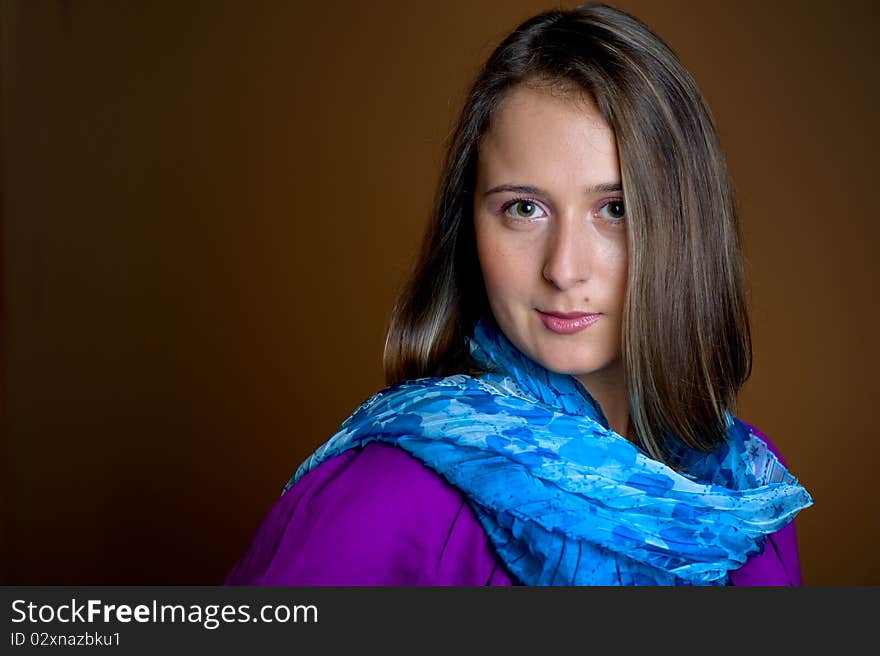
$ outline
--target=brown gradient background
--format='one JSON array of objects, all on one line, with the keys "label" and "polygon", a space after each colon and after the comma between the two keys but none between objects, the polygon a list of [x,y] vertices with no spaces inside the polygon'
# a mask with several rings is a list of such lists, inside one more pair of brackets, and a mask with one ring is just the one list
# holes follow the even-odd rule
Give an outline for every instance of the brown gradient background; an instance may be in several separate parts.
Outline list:
[{"label": "brown gradient background", "polygon": [[[4,522],[3,580],[8,584],[211,584],[220,582],[297,466],[358,404],[382,386],[381,354],[388,311],[416,253],[436,184],[444,140],[476,68],[510,28],[550,4],[538,1],[356,2],[83,2],[5,0],[2,6],[2,115]],[[738,414],[768,432],[817,503],[798,517],[804,577],[808,584],[880,584],[877,423],[878,223],[873,195],[877,188],[877,15],[872,3],[638,1],[616,3],[649,23],[682,56],[712,105],[739,195],[754,331],[755,363]]]}]

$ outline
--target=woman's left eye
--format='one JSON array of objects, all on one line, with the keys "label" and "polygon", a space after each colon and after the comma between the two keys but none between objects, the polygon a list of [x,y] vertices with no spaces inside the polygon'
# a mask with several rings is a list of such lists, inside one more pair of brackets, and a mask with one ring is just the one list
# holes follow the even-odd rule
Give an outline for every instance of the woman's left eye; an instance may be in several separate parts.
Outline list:
[{"label": "woman's left eye", "polygon": [[610,223],[622,223],[626,215],[623,199],[613,199],[606,202],[599,208],[598,213],[602,218]]}]

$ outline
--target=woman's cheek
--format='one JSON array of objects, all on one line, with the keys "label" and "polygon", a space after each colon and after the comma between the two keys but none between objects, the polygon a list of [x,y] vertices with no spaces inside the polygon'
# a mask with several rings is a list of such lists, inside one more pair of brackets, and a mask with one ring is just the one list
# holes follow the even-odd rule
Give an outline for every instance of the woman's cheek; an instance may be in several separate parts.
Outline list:
[{"label": "woman's cheek", "polygon": [[482,257],[484,276],[488,287],[497,292],[511,292],[525,283],[524,269],[521,255],[517,250],[502,243],[495,243],[490,245],[485,249],[485,253]]}]

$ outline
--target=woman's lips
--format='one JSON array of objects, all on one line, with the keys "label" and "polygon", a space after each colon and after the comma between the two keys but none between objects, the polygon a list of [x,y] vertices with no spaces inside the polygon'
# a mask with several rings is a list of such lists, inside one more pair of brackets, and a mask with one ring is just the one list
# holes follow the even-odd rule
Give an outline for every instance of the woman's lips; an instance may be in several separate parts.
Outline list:
[{"label": "woman's lips", "polygon": [[546,312],[538,310],[542,320],[546,328],[551,331],[560,334],[572,334],[583,330],[593,324],[601,317],[601,313],[565,312]]}]

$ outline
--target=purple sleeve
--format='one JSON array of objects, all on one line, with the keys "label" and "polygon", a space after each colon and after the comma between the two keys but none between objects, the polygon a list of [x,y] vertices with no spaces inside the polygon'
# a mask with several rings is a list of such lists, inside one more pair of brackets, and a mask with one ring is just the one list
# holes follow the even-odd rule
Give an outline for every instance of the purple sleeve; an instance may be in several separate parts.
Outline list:
[{"label": "purple sleeve", "polygon": [[287,491],[275,504],[259,526],[247,550],[223,582],[228,585],[512,585],[511,579],[491,548],[484,531],[459,491],[401,448],[374,442],[361,449],[352,449],[316,467]]},{"label": "purple sleeve", "polygon": [[[802,586],[802,581],[795,523],[793,519],[789,524],[768,537],[764,552],[751,558],[738,570],[731,572],[731,581],[733,585],[742,586]],[[786,462],[776,447],[765,434],[753,426],[747,424],[756,436],[763,440],[784,466]]]}]

